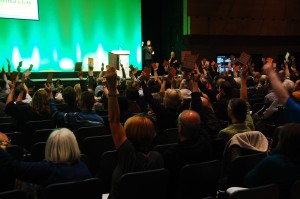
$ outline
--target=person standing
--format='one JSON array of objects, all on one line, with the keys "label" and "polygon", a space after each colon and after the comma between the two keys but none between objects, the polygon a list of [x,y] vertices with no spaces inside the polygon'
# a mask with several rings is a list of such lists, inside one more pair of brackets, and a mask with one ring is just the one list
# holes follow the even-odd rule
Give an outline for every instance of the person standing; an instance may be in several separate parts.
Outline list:
[{"label": "person standing", "polygon": [[171,51],[171,55],[169,61],[169,62],[170,67],[174,67],[177,71],[179,68],[178,58],[176,56],[174,51]]},{"label": "person standing", "polygon": [[144,58],[145,62],[144,66],[151,67],[151,65],[153,61],[153,55],[155,54],[151,44],[151,42],[149,39],[147,42],[147,46],[144,46],[144,42],[142,42],[143,50],[144,54]]}]

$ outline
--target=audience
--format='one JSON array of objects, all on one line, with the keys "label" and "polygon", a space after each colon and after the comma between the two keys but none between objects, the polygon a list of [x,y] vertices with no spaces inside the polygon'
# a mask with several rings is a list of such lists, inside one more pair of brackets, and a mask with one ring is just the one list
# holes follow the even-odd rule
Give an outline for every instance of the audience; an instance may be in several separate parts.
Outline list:
[{"label": "audience", "polygon": [[197,163],[208,161],[212,159],[212,148],[207,133],[201,126],[201,122],[200,117],[197,112],[190,110],[184,110],[178,117],[178,123],[177,127],[179,140],[177,144],[169,148],[163,153],[163,157],[165,162],[165,168],[167,168],[170,173],[169,192],[169,198],[174,198],[173,194],[175,193],[174,188],[175,190],[177,186],[179,173],[182,167],[188,164]]},{"label": "audience", "polygon": [[7,172],[11,175],[20,180],[26,183],[30,183],[38,185],[38,190],[41,189],[39,193],[42,193],[42,189],[51,184],[58,183],[81,180],[87,179],[92,177],[86,165],[80,161],[80,151],[76,139],[74,135],[70,130],[64,128],[55,130],[51,133],[47,141],[45,151],[45,160],[41,162],[27,162],[16,160],[10,156],[7,152],[0,147],[0,163],[1,171]]},{"label": "audience", "polygon": [[141,81],[145,100],[146,100],[153,111],[154,112],[157,119],[157,123],[159,132],[157,133],[161,133],[165,130],[169,128],[176,128],[177,126],[177,119],[179,114],[180,114],[182,98],[181,93],[179,89],[167,89],[165,92],[166,83],[167,81],[166,76],[163,80],[161,87],[161,91],[160,92],[164,93],[163,102],[162,104],[156,103],[147,86],[145,82],[146,81]]},{"label": "audience", "polygon": [[292,94],[292,95],[297,102],[300,103],[300,80],[297,80],[295,83],[295,88],[293,93]]},{"label": "audience", "polygon": [[283,86],[279,77],[274,70],[271,63],[266,63],[263,68],[265,72],[266,73],[267,73],[271,82],[273,88],[278,97],[279,103],[283,103],[281,104],[285,105],[285,116],[286,122],[294,122],[299,123],[300,121],[300,117],[298,117],[300,114],[300,105],[291,97],[290,96],[288,92]]},{"label": "audience", "polygon": [[[118,181],[123,174],[130,172],[156,169],[164,167],[170,171],[170,178],[169,194],[171,198],[175,192],[179,172],[183,166],[187,164],[211,160],[215,150],[211,145],[211,139],[220,137],[226,142],[230,141],[227,146],[236,145],[236,141],[244,146],[246,141],[250,141],[247,146],[253,147],[251,140],[255,133],[264,138],[259,143],[264,148],[258,151],[265,151],[272,138],[264,132],[255,131],[250,112],[252,108],[248,102],[256,94],[266,94],[265,99],[273,104],[265,104],[266,113],[274,107],[283,107],[282,111],[286,120],[281,124],[274,120],[275,127],[285,123],[276,152],[268,157],[244,178],[248,186],[252,187],[270,183],[279,183],[286,194],[286,189],[296,178],[300,178],[299,174],[296,170],[299,166],[294,154],[291,150],[298,150],[294,145],[297,141],[297,124],[287,124],[287,122],[300,122],[300,106],[298,100],[299,82],[297,68],[286,68],[277,74],[271,64],[267,62],[264,66],[264,73],[256,72],[253,67],[231,67],[230,63],[223,73],[217,64],[206,65],[202,68],[195,67],[191,72],[179,68],[177,76],[173,76],[168,65],[164,65],[165,75],[160,78],[155,67],[153,77],[148,77],[144,71],[137,77],[137,70],[132,70],[131,79],[125,83],[126,74],[122,65],[123,79],[119,81],[114,66],[108,66],[107,71],[101,70],[98,79],[98,88],[95,84],[93,69],[89,66],[89,76],[87,80],[83,80],[83,73],[79,70],[79,83],[74,86],[68,86],[63,89],[58,85],[65,106],[59,106],[54,99],[51,86],[46,84],[43,89],[36,90],[33,86],[30,92],[27,86],[35,85],[33,81],[18,84],[18,79],[8,84],[7,78],[0,81],[0,98],[2,93],[9,91],[5,104],[1,104],[3,109],[16,120],[18,128],[21,132],[24,124],[28,121],[49,119],[54,118],[58,125],[70,128],[75,134],[80,127],[104,124],[103,118],[108,116],[108,128],[112,135],[117,151],[116,155],[117,165],[113,172],[110,198],[115,198],[118,191]],[[81,164],[82,175],[68,175],[74,168],[70,166],[78,163],[79,159],[75,158],[74,162],[60,165],[60,163],[46,157],[47,160],[40,171],[34,171],[32,178],[37,177],[34,172],[42,172],[38,181],[27,180],[27,171],[20,179],[26,182],[39,184],[43,186],[56,182],[56,177],[52,181],[48,178],[50,174],[43,171],[50,163],[63,168],[68,178],[62,174],[57,181],[65,181],[89,178],[89,172]],[[159,138],[165,129],[177,128],[178,142],[161,154],[152,150],[153,146],[162,142]],[[17,178],[21,170],[26,163],[13,160],[5,152],[0,150],[0,166]],[[95,93],[105,93],[101,97],[101,114],[108,113],[102,118],[95,110]],[[66,129],[59,129],[57,133],[52,133],[48,141],[64,134],[74,134]],[[7,165],[17,165],[19,170],[9,169]],[[243,155],[247,153],[233,151],[234,155]],[[263,170],[271,164],[275,166],[267,171]],[[266,114],[261,116],[260,121],[264,122]],[[3,90],[6,84],[11,88]],[[34,165],[39,165],[43,163],[28,163]],[[241,69],[241,77],[237,76]],[[271,89],[267,92],[267,84]],[[229,125],[221,126],[229,121]],[[287,181],[282,177],[288,177]]]},{"label": "audience", "polygon": [[73,87],[69,86],[68,86],[64,88],[62,92],[62,96],[63,100],[66,105],[65,110],[64,108],[64,112],[75,112],[79,111],[78,106],[77,108],[76,94],[75,89]]},{"label": "audience", "polygon": [[244,65],[242,73],[241,86],[240,98],[233,98],[229,101],[228,106],[228,115],[231,120],[231,124],[227,127],[219,132],[219,137],[223,138],[226,142],[228,142],[232,136],[236,135],[235,134],[254,130],[254,126],[250,113],[250,106],[248,102],[248,98],[246,82],[246,77],[247,67],[245,66]]},{"label": "audience", "polygon": [[27,122],[29,121],[42,120],[50,119],[51,117],[50,110],[50,106],[48,100],[48,96],[47,92],[43,89],[38,89],[33,96],[31,103],[25,103],[22,101],[26,95],[27,93],[27,89],[25,83],[22,83],[16,87],[16,83],[12,82],[8,85],[10,85],[10,92],[7,98],[5,112],[17,120],[17,126],[19,130],[22,129],[23,125]]},{"label": "audience", "polygon": [[300,130],[300,124],[291,123],[284,126],[281,131],[279,135],[279,141],[277,147],[277,149],[275,153],[267,157],[258,164],[253,170],[249,172],[245,178],[245,183],[247,187],[255,187],[270,184],[279,184],[281,188],[281,192],[282,198],[287,198],[289,191],[289,187],[291,187],[292,183],[300,178],[300,153],[299,155],[300,147]]},{"label": "audience", "polygon": [[57,121],[63,122],[71,128],[73,132],[75,132],[81,127],[91,126],[95,126],[104,124],[103,118],[96,113],[92,110],[95,102],[94,95],[94,94],[88,91],[81,93],[80,99],[78,103],[78,108],[81,110],[77,112],[69,112],[67,113],[59,111],[56,106],[54,99],[53,100],[52,88],[49,84],[45,84],[45,88],[48,93],[49,98],[49,102],[51,110],[51,114],[53,118]]},{"label": "audience", "polygon": [[117,95],[118,95],[117,84],[117,79],[116,70],[113,66],[107,70],[107,88],[105,88],[105,92],[107,92],[108,98],[108,111],[109,123],[114,143],[117,150],[117,165],[113,172],[112,179],[112,186],[111,191],[109,197],[110,199],[115,198],[118,191],[118,182],[121,176],[126,173],[130,172],[148,170],[162,168],[163,166],[163,159],[158,152],[151,151],[152,142],[156,134],[154,125],[150,119],[146,117],[142,116],[134,116],[128,119],[125,123],[124,128],[120,123],[120,112]]}]

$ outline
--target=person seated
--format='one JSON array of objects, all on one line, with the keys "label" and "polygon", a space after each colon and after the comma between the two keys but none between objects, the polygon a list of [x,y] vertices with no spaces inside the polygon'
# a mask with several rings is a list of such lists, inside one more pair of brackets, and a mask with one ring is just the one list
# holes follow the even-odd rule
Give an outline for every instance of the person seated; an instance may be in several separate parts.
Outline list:
[{"label": "person seated", "polygon": [[10,85],[10,92],[6,102],[6,105],[5,112],[10,115],[16,120],[17,124],[17,129],[22,131],[22,129],[25,123],[29,121],[46,120],[51,118],[50,107],[48,100],[48,96],[47,92],[43,89],[40,89],[34,93],[31,103],[25,103],[22,101],[26,95],[27,93],[27,88],[25,84],[26,83],[21,83],[20,85],[15,88],[16,83],[12,82],[8,85]]},{"label": "person seated", "polygon": [[271,83],[270,84],[270,79],[265,80],[267,81],[266,85],[267,83],[268,92],[266,96],[265,94],[264,102],[268,104],[272,104],[275,100],[278,100],[278,97],[275,92]]},{"label": "person seated", "polygon": [[289,94],[287,90],[282,84],[282,83],[279,77],[272,67],[272,64],[268,63],[266,64],[265,64],[263,68],[265,73],[267,74],[270,80],[275,93],[278,97],[278,101],[285,106],[284,113],[284,117],[287,123],[288,122],[300,123],[300,117],[298,117],[300,114],[300,106]]},{"label": "person seated", "polygon": [[75,112],[71,112],[67,113],[59,111],[56,106],[55,102],[53,98],[52,88],[49,84],[45,84],[45,88],[48,93],[51,112],[52,117],[57,121],[59,122],[63,122],[71,128],[73,132],[76,132],[79,128],[83,127],[92,126],[103,125],[104,123],[103,118],[97,114],[97,113],[92,110],[95,102],[94,94],[92,92],[86,91],[81,93],[81,96],[78,103],[78,108],[82,111]]},{"label": "person seated", "polygon": [[164,76],[160,92],[163,93],[163,102],[162,104],[158,103],[154,100],[152,95],[147,86],[145,81],[142,80],[146,78],[142,74],[140,78],[143,90],[144,96],[145,101],[148,103],[151,109],[154,113],[156,118],[157,118],[158,133],[160,134],[165,130],[169,128],[176,128],[177,126],[177,118],[181,111],[181,107],[182,99],[181,93],[179,89],[167,89],[165,92],[166,85],[168,80],[168,76]]},{"label": "person seated", "polygon": [[5,100],[9,94],[10,90],[10,88],[8,84],[8,81],[5,70],[4,69],[3,67],[2,70],[3,79],[0,79],[0,99],[4,99]]},{"label": "person seated", "polygon": [[276,151],[273,155],[268,156],[264,159],[252,170],[247,174],[244,180],[246,187],[255,187],[270,184],[279,184],[281,189],[280,193],[282,198],[288,198],[289,189],[294,181],[300,179],[300,153],[299,155],[300,147],[300,124],[292,123],[284,125],[279,135],[279,140]]},{"label": "person seated", "polygon": [[156,169],[163,168],[164,164],[163,159],[159,153],[151,150],[152,142],[156,134],[155,128],[153,122],[148,117],[137,115],[127,119],[123,127],[120,121],[120,111],[118,101],[117,79],[116,70],[114,67],[110,67],[106,73],[107,86],[103,91],[107,92],[108,100],[108,113],[109,123],[114,143],[117,150],[116,165],[112,177],[112,187],[109,196],[110,199],[115,198],[118,191],[118,182],[121,176],[126,173]]},{"label": "person seated", "polygon": [[193,78],[193,91],[191,95],[191,98],[190,109],[196,111],[199,115],[201,118],[201,127],[205,129],[207,131],[210,138],[216,138],[218,134],[218,133],[221,129],[221,124],[219,120],[217,118],[210,102],[210,100],[208,96],[200,90],[199,85],[201,80],[199,78],[199,74],[195,74]]},{"label": "person seated", "polygon": [[28,94],[32,97],[34,95],[35,91],[35,84],[31,79],[27,79],[25,82],[26,85],[28,89]]},{"label": "person seated", "polygon": [[61,80],[59,79],[58,78],[55,82],[55,90],[59,90],[58,89],[62,90],[64,86],[63,85]]},{"label": "person seated", "polygon": [[48,138],[45,149],[45,160],[40,162],[27,162],[16,160],[12,157],[4,150],[0,146],[0,165],[1,171],[4,171],[8,173],[12,176],[26,183],[30,183],[38,185],[38,193],[42,193],[43,188],[47,186],[52,184],[59,183],[82,180],[87,179],[92,177],[90,172],[88,168],[84,163],[80,161],[80,151],[75,137],[73,133],[69,129],[63,128],[61,129],[57,129],[52,132]]},{"label": "person seated", "polygon": [[101,97],[103,93],[104,87],[102,83],[103,79],[103,77],[99,77],[97,80],[97,85],[94,92],[95,96],[100,97]]},{"label": "person seated", "polygon": [[76,94],[75,89],[73,87],[69,86],[68,86],[63,89],[62,94],[63,101],[66,105],[65,110],[64,108],[64,112],[75,112],[79,111],[78,106],[77,108]]},{"label": "person seated", "polygon": [[250,131],[254,131],[254,126],[253,121],[250,114],[250,106],[248,102],[248,96],[246,82],[246,74],[247,68],[245,65],[243,68],[241,81],[241,85],[240,98],[233,98],[229,100],[228,107],[228,116],[231,120],[231,124],[227,127],[223,129],[219,132],[218,136],[224,139],[226,143],[231,139],[231,137],[238,133]]},{"label": "person seated", "polygon": [[292,94],[293,98],[299,103],[300,103],[300,80],[297,80],[295,83],[295,88],[293,93]]},{"label": "person seated", "polygon": [[9,89],[6,89],[6,81],[4,79],[0,79],[0,99],[6,99],[9,93]]},{"label": "person seated", "polygon": [[170,171],[170,190],[170,194],[174,193],[174,189],[177,185],[178,176],[182,167],[187,164],[198,163],[207,161],[212,160],[212,148],[210,144],[210,140],[208,136],[206,131],[201,127],[201,122],[200,117],[197,112],[190,110],[184,110],[178,117],[178,123],[177,127],[179,140],[177,144],[168,148],[163,154],[165,164],[165,168]]},{"label": "person seated", "polygon": [[[279,109],[277,108],[282,107],[284,107],[284,105],[280,103],[277,96],[276,97],[276,98],[268,108],[264,111],[263,115],[263,119],[265,120],[269,120],[271,122],[275,122],[277,126],[278,125],[280,125],[284,122],[282,121],[277,121],[275,113],[277,113]],[[282,83],[283,87],[287,90],[290,95],[292,95],[293,92],[295,87],[293,81],[288,79],[285,79]],[[274,94],[276,95],[275,91]]]},{"label": "person seated", "polygon": [[228,115],[227,108],[229,100],[232,98],[232,87],[230,83],[230,82],[223,80],[225,81],[220,81],[218,91],[219,89],[219,93],[216,96],[216,101],[213,106],[214,106],[214,110],[216,115],[218,119],[225,121],[227,121],[231,118],[228,118]]}]

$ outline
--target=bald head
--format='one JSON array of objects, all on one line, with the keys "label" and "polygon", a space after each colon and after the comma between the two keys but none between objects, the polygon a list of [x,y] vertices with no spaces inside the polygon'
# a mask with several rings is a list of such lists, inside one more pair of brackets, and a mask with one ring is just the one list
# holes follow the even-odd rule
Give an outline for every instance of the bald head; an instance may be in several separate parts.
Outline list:
[{"label": "bald head", "polygon": [[197,112],[190,110],[184,110],[178,117],[178,128],[180,139],[188,139],[195,136],[195,135],[199,133],[200,127],[200,122],[201,122],[199,114]]}]

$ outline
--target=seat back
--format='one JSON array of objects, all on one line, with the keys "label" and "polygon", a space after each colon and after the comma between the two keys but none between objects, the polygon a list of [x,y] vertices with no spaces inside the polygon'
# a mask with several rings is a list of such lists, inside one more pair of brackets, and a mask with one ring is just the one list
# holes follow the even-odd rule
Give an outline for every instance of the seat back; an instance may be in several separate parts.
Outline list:
[{"label": "seat back", "polygon": [[12,122],[8,122],[10,123],[0,123],[0,132],[7,133],[13,132],[16,131],[16,124]]},{"label": "seat back", "polygon": [[21,147],[23,147],[24,143],[23,133],[19,132],[13,132],[9,133],[5,133],[10,140],[11,140],[11,144],[13,145],[17,145]]},{"label": "seat back", "polygon": [[[17,193],[13,191],[11,192],[3,193],[3,196],[1,192],[5,191],[9,191],[14,189],[15,187],[16,178],[12,175],[10,173],[7,168],[0,168],[0,174],[1,178],[0,185],[0,198],[11,198],[13,199],[14,197],[18,198],[22,198],[18,196],[21,193]],[[13,146],[7,146],[6,149],[8,153],[16,159],[21,160],[23,156],[23,152],[22,148],[16,145],[11,145]]]},{"label": "seat back", "polygon": [[230,194],[229,195],[228,199],[264,199],[268,198],[273,199],[279,199],[279,195],[280,191],[279,186],[274,184],[269,184],[271,185],[267,185],[253,188],[245,189],[243,189],[235,191]]},{"label": "seat back", "polygon": [[108,115],[101,115],[102,118],[105,126],[106,128],[106,134],[111,134],[111,132],[109,122]]},{"label": "seat back", "polygon": [[227,183],[228,187],[235,186],[244,186],[243,181],[246,174],[255,167],[258,163],[264,159],[267,155],[266,153],[257,153],[255,154],[240,156],[231,162],[231,164],[229,168],[228,177],[228,181]]},{"label": "seat back", "polygon": [[6,149],[7,152],[16,159],[21,160],[23,159],[23,151],[22,147],[21,147],[17,145],[9,145],[11,146],[7,146]]},{"label": "seat back", "polygon": [[178,190],[177,194],[178,198],[192,199],[193,198],[200,198],[210,196],[215,196],[218,189],[218,181],[220,177],[221,169],[221,163],[218,159],[213,161],[193,164],[189,164],[183,167],[180,172],[178,182]]},{"label": "seat back", "polygon": [[15,119],[12,117],[8,115],[9,116],[1,116],[0,119],[0,123],[15,123]]},{"label": "seat back", "polygon": [[12,190],[3,192],[0,192],[0,198],[3,199],[26,199],[27,197],[26,198],[26,193],[24,191],[17,189]]},{"label": "seat back", "polygon": [[177,145],[177,143],[172,143],[170,144],[165,144],[157,145],[153,147],[153,150],[159,152],[162,156],[164,152],[169,148],[173,146]]},{"label": "seat back", "polygon": [[47,142],[49,135],[55,130],[53,129],[39,129],[37,130],[33,133],[31,141],[32,145],[36,144],[34,143],[43,142]]},{"label": "seat back", "polygon": [[30,161],[41,161],[45,159],[45,152],[46,142],[39,142],[37,143],[36,143],[32,146],[30,154]]},{"label": "seat back", "polygon": [[179,139],[178,134],[177,128],[171,128],[164,130],[158,137],[158,144],[166,144],[177,143]]},{"label": "seat back", "polygon": [[257,131],[247,131],[249,132],[238,133],[233,136],[227,143],[225,147],[223,158],[223,169],[225,176],[229,172],[231,164],[233,160],[240,156],[255,154],[260,153],[266,153],[268,150],[269,145],[269,141],[261,132]]},{"label": "seat back", "polygon": [[88,179],[80,181],[76,181],[61,183],[53,184],[46,187],[44,191],[43,196],[44,199],[65,198],[81,198],[98,199],[102,197],[102,184],[100,179],[96,178],[90,178],[92,179]]},{"label": "seat back", "polygon": [[56,127],[56,123],[52,120],[40,120],[38,121],[29,121],[25,123],[24,127],[24,131],[25,135],[24,137],[25,141],[24,146],[26,149],[30,150],[33,144],[32,141],[32,137],[34,133],[38,130],[43,129],[55,129]]},{"label": "seat back", "polygon": [[117,163],[116,160],[116,150],[112,151],[107,151],[102,154],[100,160],[98,170],[96,176],[97,177],[101,179],[103,183],[103,193],[109,193],[111,186],[112,175]]},{"label": "seat back", "polygon": [[85,138],[83,142],[83,146],[81,150],[82,153],[86,155],[87,155],[89,162],[89,168],[93,175],[94,174],[95,174],[99,167],[99,161],[102,154],[106,151],[108,151],[115,150],[115,146],[112,137],[112,135],[103,135],[105,136],[101,136],[89,137]]},{"label": "seat back", "polygon": [[222,138],[215,138],[211,140],[211,145],[213,149],[213,158],[217,159],[218,160],[222,160],[223,155],[226,144],[225,140]]},{"label": "seat back", "polygon": [[294,182],[290,190],[290,194],[289,199],[299,199],[300,193],[300,180],[298,180]]},{"label": "seat back", "polygon": [[116,199],[142,199],[140,198],[147,199],[165,199],[166,197],[167,184],[169,175],[169,172],[163,168],[161,169],[144,171],[128,173],[121,176],[119,183],[118,189],[118,193],[116,195]]},{"label": "seat back", "polygon": [[76,136],[77,141],[80,147],[82,147],[83,142],[85,138],[90,137],[106,135],[106,127],[103,125],[97,125],[99,126],[95,126],[83,127],[79,128],[75,134]]}]

